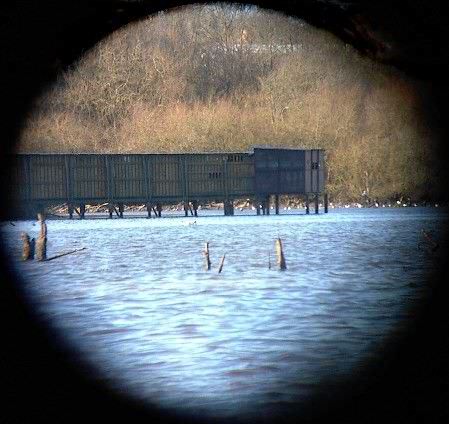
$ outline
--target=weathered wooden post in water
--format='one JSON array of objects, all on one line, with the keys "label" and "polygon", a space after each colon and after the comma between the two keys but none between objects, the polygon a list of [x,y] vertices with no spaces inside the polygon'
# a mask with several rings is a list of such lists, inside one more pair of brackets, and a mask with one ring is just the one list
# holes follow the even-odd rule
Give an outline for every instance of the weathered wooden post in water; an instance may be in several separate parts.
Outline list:
[{"label": "weathered wooden post in water", "polygon": [[205,248],[203,252],[205,259],[205,268],[208,272],[210,270],[211,266],[210,258],[209,253],[209,242],[206,242],[205,244]]},{"label": "weathered wooden post in water", "polygon": [[224,215],[227,216],[233,216],[234,214],[234,205],[232,200],[226,200],[223,202],[224,208]]},{"label": "weathered wooden post in water", "polygon": [[225,254],[224,254],[221,259],[220,262],[218,270],[218,273],[222,273],[220,272],[222,271],[225,259]]},{"label": "weathered wooden post in water", "polygon": [[279,215],[279,196],[277,193],[275,196],[275,214],[278,215]]},{"label": "weathered wooden post in water", "polygon": [[194,216],[197,217],[198,215],[198,202],[197,200],[193,200],[192,203],[193,210],[194,212]]},{"label": "weathered wooden post in water", "polygon": [[315,210],[315,214],[318,214],[319,212],[319,197],[318,193],[316,193],[314,199]]},{"label": "weathered wooden post in water", "polygon": [[45,217],[43,213],[38,213],[38,220],[40,224],[40,233],[35,245],[36,255],[36,260],[41,261],[47,260],[46,259],[46,255],[47,233],[47,226],[45,222]]},{"label": "weathered wooden post in water", "polygon": [[85,218],[85,214],[86,208],[85,204],[81,204],[80,207],[80,219],[84,219]]},{"label": "weathered wooden post in water", "polygon": [[156,206],[157,216],[160,217],[161,217],[162,210],[162,206],[161,203],[157,203]]},{"label": "weathered wooden post in water", "polygon": [[270,203],[271,199],[270,195],[267,195],[266,200],[265,198],[265,203],[266,215],[270,215],[270,205],[271,207]]},{"label": "weathered wooden post in water", "polygon": [[324,213],[328,213],[328,194],[327,191],[324,195]]},{"label": "weathered wooden post in water", "polygon": [[35,242],[34,238],[30,240],[30,238],[28,234],[24,232],[21,233],[21,238],[23,242],[22,256],[22,260],[27,261],[25,260],[30,260],[34,259]]},{"label": "weathered wooden post in water", "polygon": [[285,270],[287,269],[286,262],[283,250],[282,242],[280,238],[277,238],[275,244],[276,251],[277,257],[277,263],[280,270]]},{"label": "weathered wooden post in water", "polygon": [[306,194],[306,214],[310,214],[309,198],[308,194],[307,196]]}]

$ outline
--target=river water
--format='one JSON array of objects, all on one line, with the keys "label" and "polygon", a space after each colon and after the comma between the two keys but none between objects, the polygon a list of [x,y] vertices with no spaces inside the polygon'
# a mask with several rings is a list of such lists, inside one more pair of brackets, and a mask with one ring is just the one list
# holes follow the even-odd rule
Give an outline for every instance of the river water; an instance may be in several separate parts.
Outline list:
[{"label": "river water", "polygon": [[[128,395],[183,412],[203,413],[211,417],[266,414],[273,405],[300,401],[310,395],[322,380],[348,376],[382,345],[384,339],[406,323],[413,305],[423,299],[429,291],[425,277],[445,248],[441,230],[449,215],[442,208],[417,208],[392,209],[333,209],[329,214],[307,215],[287,211],[278,216],[255,216],[244,211],[241,216],[227,217],[208,211],[209,217],[165,219],[124,219],[48,220],[48,256],[82,246],[88,249],[45,263],[16,261],[15,266],[35,310],[64,336],[98,372],[95,377]],[[20,258],[20,231],[37,236],[38,225],[30,220],[2,224],[3,237],[14,257]],[[274,240],[279,236],[283,241],[288,270],[282,272],[275,268]],[[422,229],[429,231],[443,245],[434,254],[423,244]],[[204,271],[202,250],[206,241],[210,242],[212,271]],[[220,256],[226,255],[222,274],[217,273]],[[273,269],[267,269],[270,257]]]}]

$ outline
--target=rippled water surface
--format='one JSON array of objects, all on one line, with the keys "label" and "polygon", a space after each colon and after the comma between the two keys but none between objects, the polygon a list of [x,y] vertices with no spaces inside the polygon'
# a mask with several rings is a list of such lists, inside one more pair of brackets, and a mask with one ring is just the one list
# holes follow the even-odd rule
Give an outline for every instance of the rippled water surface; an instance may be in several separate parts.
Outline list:
[{"label": "rippled water surface", "polygon": [[[406,208],[402,209],[331,210],[329,214],[311,215],[250,216],[149,219],[124,219],[48,220],[48,256],[79,247],[87,247],[84,251],[45,263],[31,262],[17,264],[35,308],[80,349],[99,371],[98,377],[110,381],[116,388],[139,398],[155,401],[166,407],[177,407],[213,415],[232,415],[256,412],[262,414],[274,404],[293,402],[310,394],[322,379],[347,375],[381,344],[384,338],[406,320],[411,305],[427,293],[425,276],[444,247],[433,254],[423,247],[421,229],[432,231],[437,241],[448,215],[440,209]],[[29,220],[2,224],[4,238],[16,257],[20,256],[20,231],[27,231],[32,237],[38,234],[38,226]],[[274,266],[274,240],[279,235],[283,240],[288,269],[283,272],[268,268],[269,255]],[[206,241],[210,242],[212,270],[207,273],[203,267],[202,250]],[[223,273],[217,274],[219,259],[226,252]]]}]

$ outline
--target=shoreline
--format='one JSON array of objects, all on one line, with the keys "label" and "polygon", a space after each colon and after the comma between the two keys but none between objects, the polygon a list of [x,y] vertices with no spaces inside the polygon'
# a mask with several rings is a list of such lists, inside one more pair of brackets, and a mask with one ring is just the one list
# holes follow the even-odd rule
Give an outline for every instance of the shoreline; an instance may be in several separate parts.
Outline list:
[{"label": "shoreline", "polygon": [[[435,202],[411,202],[405,203],[397,201],[395,202],[376,202],[369,204],[364,204],[357,202],[329,202],[329,209],[366,209],[370,208],[374,209],[393,208],[412,208],[416,207],[437,208],[445,207],[445,203]],[[295,201],[288,201],[279,203],[280,210],[285,210],[306,209],[305,202]],[[223,202],[208,202],[206,203],[199,203],[198,210],[223,210]],[[86,213],[108,213],[108,203],[98,205],[86,205]],[[63,204],[54,207],[48,208],[47,211],[49,215],[69,214],[67,204]],[[254,205],[248,200],[244,201],[236,201],[234,205],[235,209],[241,211],[255,210]],[[124,212],[141,212],[146,211],[146,204],[130,204],[124,206]],[[162,211],[184,212],[184,203],[176,203],[178,204],[167,205],[163,206]],[[320,209],[324,208],[322,201],[319,205]],[[270,210],[275,209],[272,205]]]}]

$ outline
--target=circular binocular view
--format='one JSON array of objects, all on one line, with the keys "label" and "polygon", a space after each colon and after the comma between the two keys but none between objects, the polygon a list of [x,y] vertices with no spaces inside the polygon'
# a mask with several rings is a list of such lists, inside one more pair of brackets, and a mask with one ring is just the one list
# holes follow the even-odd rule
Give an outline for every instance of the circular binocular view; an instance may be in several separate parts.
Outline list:
[{"label": "circular binocular view", "polygon": [[449,217],[441,198],[439,175],[435,168],[437,138],[424,118],[422,96],[427,88],[395,68],[373,61],[337,38],[302,21],[251,6],[216,4],[191,6],[155,15],[123,28],[102,41],[61,74],[52,87],[37,100],[20,136],[10,181],[14,217],[1,223],[2,236],[31,308],[96,372],[90,377],[125,395],[170,410],[212,418],[265,417],[277,408],[303,404],[324,385],[347,380],[379,355],[387,342],[399,338],[418,307],[432,292],[426,278],[448,255],[442,231]]}]

